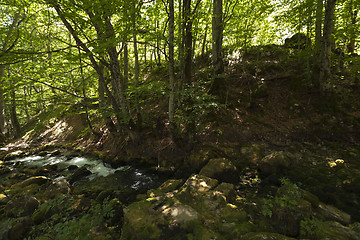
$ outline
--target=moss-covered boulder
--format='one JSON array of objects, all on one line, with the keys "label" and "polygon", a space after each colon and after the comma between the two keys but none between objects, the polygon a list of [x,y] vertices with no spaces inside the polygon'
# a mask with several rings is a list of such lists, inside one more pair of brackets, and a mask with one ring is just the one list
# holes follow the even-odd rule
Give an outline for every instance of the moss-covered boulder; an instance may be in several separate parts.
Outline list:
[{"label": "moss-covered boulder", "polygon": [[259,233],[255,232],[251,232],[246,234],[241,237],[241,240],[295,240],[295,238],[288,237],[280,234],[274,233],[261,232]]},{"label": "moss-covered boulder", "polygon": [[7,220],[9,221],[5,221],[0,224],[0,239],[9,240],[19,240],[24,239],[30,230],[32,225],[32,222],[31,218],[27,216],[28,217],[23,217],[12,219]]},{"label": "moss-covered boulder", "polygon": [[28,186],[32,184],[35,184],[40,185],[45,184],[51,182],[51,179],[44,176],[34,176],[36,177],[31,177],[21,182],[14,185],[13,184],[13,188],[23,188]]},{"label": "moss-covered boulder", "polygon": [[359,233],[348,227],[344,226],[337,222],[323,222],[319,224],[318,224],[317,228],[312,238],[312,239],[319,240],[327,239],[336,240],[360,240],[360,233]]},{"label": "moss-covered boulder", "polygon": [[199,174],[205,176],[216,179],[222,182],[237,183],[239,180],[239,175],[237,169],[231,162],[231,161],[225,158],[216,158],[214,159],[210,159],[208,163],[202,168]]},{"label": "moss-covered boulder", "polygon": [[324,204],[325,203],[321,203],[320,202],[319,207],[317,210],[318,214],[320,215],[327,220],[331,221],[335,221],[345,225],[347,225],[351,223],[351,216],[347,213],[333,206]]},{"label": "moss-covered boulder", "polygon": [[234,186],[229,183],[223,183],[219,184],[219,181],[202,175],[191,175],[179,189],[178,185],[180,180],[170,180],[157,189],[149,191],[146,199],[130,204],[125,211],[123,232],[122,239],[175,239],[235,239],[247,232],[256,231],[256,226],[251,222],[247,213],[237,201],[237,197]]},{"label": "moss-covered boulder", "polygon": [[291,166],[292,162],[292,161],[288,153],[281,151],[276,151],[266,156],[256,163],[260,171],[265,175],[270,175],[276,173],[281,172],[287,169]]},{"label": "moss-covered boulder", "polygon": [[5,216],[13,218],[13,217],[26,216],[31,215],[37,208],[39,206],[39,202],[35,197],[27,195],[28,194],[22,194],[24,195],[19,195],[11,197],[7,203],[5,209]]}]

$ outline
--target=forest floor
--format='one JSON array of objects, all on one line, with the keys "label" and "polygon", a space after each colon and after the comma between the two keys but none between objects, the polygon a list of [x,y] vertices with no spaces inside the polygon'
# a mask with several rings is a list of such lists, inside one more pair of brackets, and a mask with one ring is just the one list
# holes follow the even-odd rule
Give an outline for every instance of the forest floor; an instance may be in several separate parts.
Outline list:
[{"label": "forest floor", "polygon": [[[117,202],[104,202],[104,195],[114,197],[102,188],[79,191],[80,195],[71,199],[79,205],[61,199],[50,203],[44,195],[37,195],[43,208],[34,209],[32,216],[34,226],[30,232],[34,239],[44,239],[39,226],[57,224],[46,219],[51,215],[46,209],[63,201],[73,209],[67,221],[86,216],[94,221],[105,220],[109,231],[96,229],[104,235],[98,236],[90,228],[86,236],[91,239],[114,239],[122,235],[122,239],[163,239],[174,236],[166,239],[289,239],[294,236],[298,239],[360,239],[359,227],[360,217],[360,116],[359,79],[353,79],[345,72],[337,72],[330,91],[320,96],[311,90],[311,83],[306,64],[307,58],[305,53],[286,49],[280,46],[252,47],[245,52],[233,53],[227,60],[225,79],[227,86],[225,102],[214,108],[202,102],[199,110],[191,110],[196,133],[189,141],[172,139],[166,122],[160,119],[166,119],[167,97],[160,97],[145,103],[144,125],[140,134],[141,142],[133,142],[128,139],[118,142],[115,137],[105,132],[100,136],[91,135],[84,114],[79,114],[81,107],[73,106],[60,118],[53,113],[40,115],[28,124],[26,135],[4,147],[1,153],[4,162],[17,156],[43,152],[51,153],[58,148],[71,150],[98,156],[115,167],[129,163],[148,168],[170,179],[167,185],[137,196],[127,190],[116,195],[125,207],[124,225],[121,235],[113,216],[102,215],[108,205],[120,212]],[[213,210],[207,200],[205,206],[193,204],[187,197],[200,202],[211,195],[195,194],[188,186],[197,187],[197,192],[202,192],[204,182],[212,187],[207,193],[216,196],[219,192],[225,196],[225,205],[215,198],[219,211],[214,215],[210,214]],[[211,75],[208,58],[204,57],[196,60],[195,84],[206,86],[205,80]],[[36,177],[27,171],[25,176],[17,177],[4,170],[1,177],[4,193],[16,182],[20,182],[29,177]],[[311,203],[311,210],[298,209],[291,204],[300,205],[297,195],[300,188],[308,193],[299,197]],[[343,229],[326,234],[317,230],[317,218],[323,221],[333,221],[320,228]],[[0,200],[1,212],[13,218],[14,213],[5,209],[9,204],[4,194]],[[64,231],[81,234],[64,223],[59,231],[62,237],[70,237]],[[165,75],[166,68],[160,68],[150,74],[149,81]],[[0,233],[6,234],[15,228],[13,223],[6,223]],[[260,231],[283,235],[254,236],[248,233]],[[133,220],[151,222],[146,231]],[[162,215],[173,216],[175,220],[163,219],[157,215],[160,208]],[[83,195],[90,199],[100,201],[100,206],[85,201]],[[230,214],[226,210],[228,206],[241,209]],[[141,212],[153,209],[148,215],[157,220],[150,220]],[[21,219],[16,223],[31,224],[29,219]],[[190,227],[187,221],[193,222],[201,231]],[[132,194],[135,196],[123,198],[124,194]],[[208,223],[207,218],[214,218],[213,223]],[[100,218],[89,217],[90,212]],[[333,206],[337,208],[333,211],[327,210]],[[176,215],[174,209],[184,214]],[[185,140],[187,133],[181,133]]]}]

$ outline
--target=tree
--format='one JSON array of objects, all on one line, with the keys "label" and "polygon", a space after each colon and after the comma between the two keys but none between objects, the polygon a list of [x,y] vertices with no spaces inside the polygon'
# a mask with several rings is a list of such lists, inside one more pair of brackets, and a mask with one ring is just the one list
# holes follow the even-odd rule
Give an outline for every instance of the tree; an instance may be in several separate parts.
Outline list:
[{"label": "tree", "polygon": [[331,68],[330,70],[331,64],[331,52],[333,39],[332,38],[332,34],[334,26],[334,14],[335,10],[336,0],[327,0],[326,4],[324,24],[322,41],[322,48],[320,58],[320,69],[318,81],[316,85],[318,91],[323,92],[324,88],[324,83],[329,80],[330,80],[331,76]]},{"label": "tree", "polygon": [[222,50],[223,42],[223,5],[222,0],[214,0],[213,3],[212,29],[212,61],[214,70],[213,75],[213,81],[211,89],[212,93],[224,99],[224,92],[226,91],[226,87],[223,74],[224,74],[223,53],[223,48]]},{"label": "tree", "polygon": [[170,86],[169,105],[169,120],[172,126],[173,126],[175,107],[175,74],[174,70],[175,66],[174,55],[174,36],[175,28],[174,24],[175,20],[174,13],[174,0],[169,0],[169,55],[169,82]]}]

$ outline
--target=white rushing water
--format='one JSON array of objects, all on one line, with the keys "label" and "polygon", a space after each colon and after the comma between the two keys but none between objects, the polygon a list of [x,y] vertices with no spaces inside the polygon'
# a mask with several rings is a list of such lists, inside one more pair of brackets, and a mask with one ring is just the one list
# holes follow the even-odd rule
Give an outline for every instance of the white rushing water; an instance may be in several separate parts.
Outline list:
[{"label": "white rushing water", "polygon": [[90,157],[80,156],[70,158],[65,156],[57,155],[59,156],[52,156],[48,155],[46,156],[33,155],[29,156],[17,158],[11,161],[14,165],[20,163],[27,167],[34,168],[32,167],[39,168],[48,165],[56,165],[60,175],[55,178],[55,180],[63,179],[69,177],[74,171],[67,170],[69,166],[76,166],[79,168],[85,166],[92,174],[85,178],[91,180],[97,177],[105,177],[115,173],[117,180],[123,184],[128,186],[134,189],[138,189],[156,182],[157,177],[152,174],[146,174],[143,170],[131,167],[132,166],[124,166],[117,168],[113,168],[109,165],[104,163],[99,159],[94,158]]},{"label": "white rushing water", "polygon": [[90,179],[100,176],[107,176],[114,173],[118,170],[124,169],[124,167],[119,168],[115,169],[105,164],[101,160],[92,158],[82,157],[74,157],[69,160],[63,156],[45,156],[34,155],[30,156],[19,158],[13,160],[14,163],[19,162],[23,163],[25,166],[32,167],[41,167],[47,165],[58,165],[58,168],[63,169],[67,168],[68,166],[75,165],[80,168],[81,167],[86,166],[87,169],[92,172]]}]

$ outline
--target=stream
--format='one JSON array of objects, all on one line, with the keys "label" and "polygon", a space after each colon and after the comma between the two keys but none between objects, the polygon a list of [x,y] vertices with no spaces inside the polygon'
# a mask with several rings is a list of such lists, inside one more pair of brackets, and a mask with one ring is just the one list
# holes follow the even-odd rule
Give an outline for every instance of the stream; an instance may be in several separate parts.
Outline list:
[{"label": "stream", "polygon": [[60,155],[55,156],[49,155],[44,156],[34,155],[16,158],[8,162],[10,163],[11,170],[16,172],[19,165],[29,169],[39,169],[48,166],[53,169],[53,168],[58,169],[50,177],[54,180],[59,180],[64,179],[69,180],[74,173],[81,168],[85,168],[90,171],[89,175],[82,177],[71,185],[76,186],[89,184],[89,180],[93,182],[100,178],[105,179],[109,185],[119,185],[115,188],[130,188],[137,191],[143,191],[149,189],[158,187],[163,181],[163,179],[157,175],[145,169],[136,168],[131,166],[122,166],[118,168],[113,168],[109,165],[105,163],[100,159],[92,157],[82,156],[76,156],[72,157]]}]

